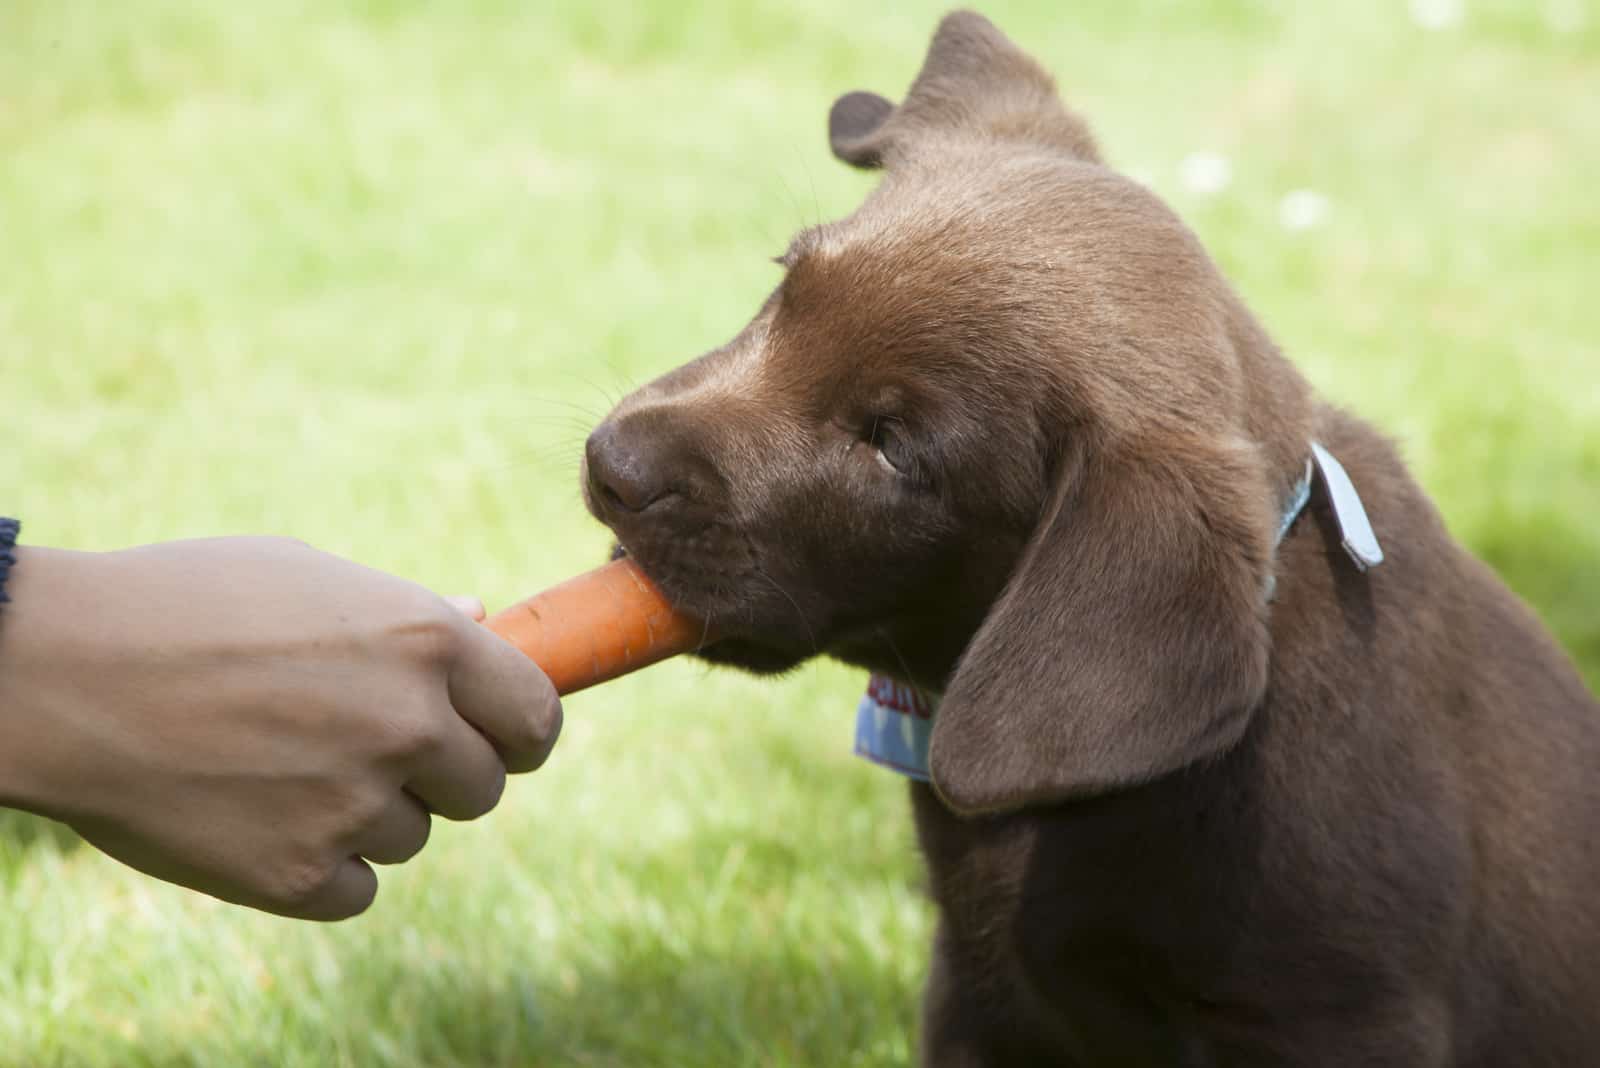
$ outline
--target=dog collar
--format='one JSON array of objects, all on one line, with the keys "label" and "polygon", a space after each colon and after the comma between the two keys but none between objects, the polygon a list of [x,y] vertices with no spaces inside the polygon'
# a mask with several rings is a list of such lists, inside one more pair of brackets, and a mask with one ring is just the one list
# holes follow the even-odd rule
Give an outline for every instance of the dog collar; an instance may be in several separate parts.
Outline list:
[{"label": "dog collar", "polygon": [[858,705],[855,739],[855,754],[912,779],[925,782],[930,780],[928,756],[934,715],[939,698],[880,674],[873,674],[869,680],[867,691]]},{"label": "dog collar", "polygon": [[[854,748],[855,754],[916,781],[930,782],[928,757],[934,718],[941,698],[882,674],[870,675],[867,691],[858,704]],[[1342,546],[1361,572],[1384,561],[1383,553],[1358,493],[1342,465],[1321,445],[1314,441],[1302,475],[1292,488],[1280,515],[1274,546],[1276,550],[1309,502],[1316,476],[1319,472],[1341,535]],[[1276,592],[1276,573],[1268,577],[1267,599],[1270,603]]]}]

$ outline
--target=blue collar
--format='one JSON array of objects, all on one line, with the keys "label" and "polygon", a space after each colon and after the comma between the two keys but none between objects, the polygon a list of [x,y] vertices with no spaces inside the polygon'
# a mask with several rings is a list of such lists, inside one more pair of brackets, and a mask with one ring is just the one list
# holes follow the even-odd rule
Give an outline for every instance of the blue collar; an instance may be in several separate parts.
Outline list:
[{"label": "blue collar", "polygon": [[1275,538],[1274,547],[1280,546],[1290,528],[1305,508],[1311,496],[1314,471],[1314,461],[1308,458],[1302,475],[1291,490],[1287,503],[1281,515]]},{"label": "blue collar", "polygon": [[[1308,459],[1303,473],[1292,489],[1286,506],[1281,514],[1274,543],[1274,552],[1280,546],[1295,521],[1303,511],[1309,501],[1312,490],[1314,463],[1313,459]],[[1275,599],[1277,579],[1276,570],[1268,575],[1266,589],[1266,599],[1269,603]]]},{"label": "blue collar", "polygon": [[[925,782],[930,780],[928,753],[939,697],[880,674],[873,674],[858,706],[854,745],[855,754],[914,780]],[[1383,555],[1361,501],[1343,466],[1319,444],[1314,442],[1303,474],[1292,488],[1280,515],[1274,546],[1279,546],[1310,500],[1316,475],[1320,471],[1346,552],[1361,571],[1382,562]],[[1276,594],[1276,573],[1269,575],[1265,599],[1270,603]]]}]

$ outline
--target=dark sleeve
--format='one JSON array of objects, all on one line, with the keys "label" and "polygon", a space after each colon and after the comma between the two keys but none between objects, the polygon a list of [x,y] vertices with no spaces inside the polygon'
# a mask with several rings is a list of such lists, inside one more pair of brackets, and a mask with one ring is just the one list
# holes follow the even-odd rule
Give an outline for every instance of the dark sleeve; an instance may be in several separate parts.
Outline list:
[{"label": "dark sleeve", "polygon": [[10,598],[5,589],[7,579],[11,569],[15,564],[15,544],[21,528],[20,520],[10,518],[0,517],[0,605],[9,602]]}]

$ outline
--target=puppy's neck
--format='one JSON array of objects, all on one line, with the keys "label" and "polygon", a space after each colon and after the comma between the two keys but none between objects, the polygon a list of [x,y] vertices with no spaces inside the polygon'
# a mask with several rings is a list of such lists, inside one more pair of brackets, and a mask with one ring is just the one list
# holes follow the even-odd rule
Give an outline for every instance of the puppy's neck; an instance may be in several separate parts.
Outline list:
[{"label": "puppy's neck", "polygon": [[835,659],[906,684],[928,695],[941,694],[983,618],[986,606],[966,608],[954,605],[946,612],[929,612],[877,627],[836,647],[832,652]]},{"label": "puppy's neck", "polygon": [[1233,298],[1228,320],[1228,332],[1242,369],[1243,405],[1237,416],[1247,437],[1258,447],[1278,493],[1285,493],[1301,475],[1314,432],[1316,400],[1309,384],[1240,302]]}]

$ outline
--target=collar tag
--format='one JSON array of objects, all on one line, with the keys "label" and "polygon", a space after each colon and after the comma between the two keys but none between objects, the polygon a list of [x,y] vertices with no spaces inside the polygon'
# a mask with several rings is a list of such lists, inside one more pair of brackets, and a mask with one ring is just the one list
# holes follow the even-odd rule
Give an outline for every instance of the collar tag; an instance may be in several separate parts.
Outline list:
[{"label": "collar tag", "polygon": [[1342,464],[1318,442],[1311,442],[1311,448],[1313,459],[1322,477],[1341,535],[1342,546],[1358,569],[1364,571],[1383,562],[1384,554],[1360,497]]},{"label": "collar tag", "polygon": [[926,782],[930,780],[928,754],[936,703],[920,691],[882,675],[873,674],[868,689],[858,706],[855,740],[855,754],[915,780]]}]

